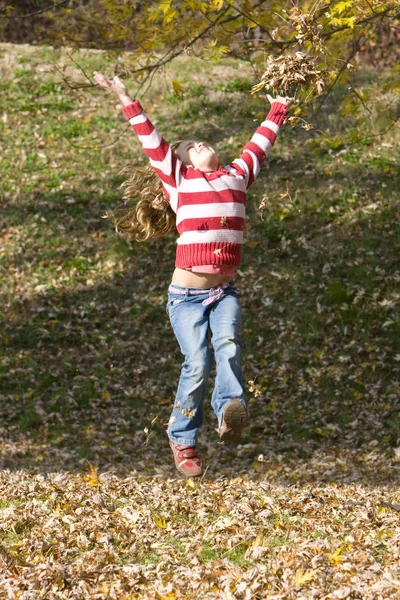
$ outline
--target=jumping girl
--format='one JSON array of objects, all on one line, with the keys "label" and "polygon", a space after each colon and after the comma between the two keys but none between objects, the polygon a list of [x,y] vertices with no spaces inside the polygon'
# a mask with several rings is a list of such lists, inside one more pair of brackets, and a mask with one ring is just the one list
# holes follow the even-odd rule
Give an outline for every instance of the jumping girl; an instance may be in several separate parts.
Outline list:
[{"label": "jumping girl", "polygon": [[[211,403],[218,420],[219,441],[224,442],[238,440],[248,418],[242,383],[241,307],[234,277],[241,260],[247,191],[259,173],[261,165],[275,141],[280,126],[288,110],[288,100],[279,96],[275,99],[268,96],[271,106],[267,117],[244,148],[242,155],[226,166],[222,166],[214,149],[202,141],[188,138],[172,148],[158,133],[144,112],[139,100],[132,100],[123,82],[117,77],[110,80],[95,71],[94,78],[98,86],[112,91],[119,97],[124,115],[130,122],[150,160],[150,167],[145,170],[136,170],[125,184],[125,198],[139,198],[134,208],[117,209],[112,215],[118,231],[140,242],[164,234],[176,226],[179,233],[174,271],[168,293],[167,311],[184,359],[174,405],[167,431],[176,466],[187,477],[202,475],[202,466],[197,450],[198,432],[203,423],[204,395],[213,357],[207,341],[209,329],[216,365],[216,378]],[[157,190],[151,176],[154,171],[160,186]]]}]

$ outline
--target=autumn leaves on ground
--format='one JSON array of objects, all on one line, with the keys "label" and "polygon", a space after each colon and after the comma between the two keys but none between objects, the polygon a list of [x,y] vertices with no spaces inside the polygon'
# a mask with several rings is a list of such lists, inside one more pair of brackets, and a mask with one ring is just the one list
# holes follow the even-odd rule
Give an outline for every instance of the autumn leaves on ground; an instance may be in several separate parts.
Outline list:
[{"label": "autumn leaves on ground", "polygon": [[[240,444],[227,447],[217,444],[216,421],[208,403],[199,449],[207,470],[201,481],[179,479],[173,467],[165,431],[182,360],[165,313],[166,292],[174,259],[174,237],[130,246],[118,238],[103,215],[119,203],[120,169],[128,163],[145,164],[133,135],[128,131],[114,100],[96,89],[68,89],[59,72],[69,77],[72,85],[86,80],[70,59],[49,49],[2,45],[0,50],[1,136],[1,348],[0,597],[6,599],[200,599],[400,598],[399,392],[399,171],[398,128],[379,138],[379,117],[371,116],[371,130],[350,144],[344,141],[363,107],[355,95],[341,105],[348,88],[337,89],[320,109],[312,130],[286,127],[251,193],[244,260],[238,278],[244,308],[245,380],[252,421]],[[226,160],[235,157],[265,113],[265,99],[248,94],[254,82],[243,62],[206,63],[187,56],[156,76],[143,102],[156,125],[171,142],[189,133],[213,142]],[[73,55],[82,70],[106,69],[110,59],[97,52]],[[376,78],[378,95],[390,73],[363,72],[358,83]]]}]

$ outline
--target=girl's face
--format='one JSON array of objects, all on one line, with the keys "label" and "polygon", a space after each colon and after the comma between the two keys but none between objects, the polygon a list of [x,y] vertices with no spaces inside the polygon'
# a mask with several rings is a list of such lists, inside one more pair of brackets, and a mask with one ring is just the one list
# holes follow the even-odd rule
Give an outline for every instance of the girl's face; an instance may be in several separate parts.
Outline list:
[{"label": "girl's face", "polygon": [[200,141],[192,140],[185,140],[181,142],[176,150],[176,153],[181,161],[184,163],[202,171],[216,170],[219,165],[219,158],[213,148]]}]

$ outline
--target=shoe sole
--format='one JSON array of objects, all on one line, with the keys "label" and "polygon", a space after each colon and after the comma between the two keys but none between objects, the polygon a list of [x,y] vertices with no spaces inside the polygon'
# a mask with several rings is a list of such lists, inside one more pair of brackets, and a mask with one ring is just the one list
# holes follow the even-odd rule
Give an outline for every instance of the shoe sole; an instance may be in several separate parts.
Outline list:
[{"label": "shoe sole", "polygon": [[195,478],[200,477],[203,475],[203,471],[199,472],[201,473],[192,474],[186,473],[179,468],[177,466],[177,471],[186,478]]},{"label": "shoe sole", "polygon": [[236,441],[240,439],[243,428],[247,425],[248,417],[248,413],[246,408],[240,400],[231,400],[224,411],[223,417],[226,427],[225,431],[220,436],[220,442],[227,442]]}]

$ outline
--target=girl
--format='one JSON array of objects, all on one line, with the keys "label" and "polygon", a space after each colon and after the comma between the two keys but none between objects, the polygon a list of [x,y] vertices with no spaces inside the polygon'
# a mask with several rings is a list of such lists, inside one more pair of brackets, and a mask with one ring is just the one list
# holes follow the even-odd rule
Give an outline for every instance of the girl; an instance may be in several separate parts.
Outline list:
[{"label": "girl", "polygon": [[150,168],[160,179],[162,191],[155,189],[149,171],[136,171],[125,185],[125,198],[139,198],[135,208],[118,210],[112,214],[117,229],[138,241],[165,234],[175,226],[181,236],[177,239],[176,266],[168,292],[167,311],[184,358],[177,394],[167,431],[176,466],[186,476],[198,476],[202,474],[202,467],[197,450],[197,436],[202,423],[205,390],[213,356],[206,341],[210,329],[217,372],[211,403],[218,419],[219,441],[224,442],[238,440],[247,421],[247,411],[242,385],[242,347],[240,334],[241,312],[238,290],[233,279],[241,260],[245,215],[246,193],[258,174],[262,163],[271,148],[288,109],[287,99],[278,96],[275,100],[268,96],[271,106],[270,112],[244,149],[242,155],[226,166],[221,166],[218,156],[212,147],[200,140],[186,139],[173,148],[158,133],[144,112],[138,100],[132,100],[123,82],[116,76],[111,81],[96,71],[93,78],[100,87],[111,90],[119,97],[124,115],[130,122],[142,145],[143,150],[150,159]]}]

